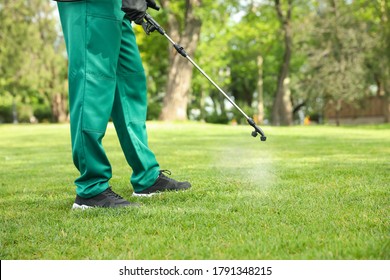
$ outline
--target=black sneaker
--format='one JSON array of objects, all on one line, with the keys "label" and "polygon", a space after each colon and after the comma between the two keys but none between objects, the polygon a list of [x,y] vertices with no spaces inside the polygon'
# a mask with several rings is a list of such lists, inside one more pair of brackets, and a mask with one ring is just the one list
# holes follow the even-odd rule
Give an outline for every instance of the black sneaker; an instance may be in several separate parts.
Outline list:
[{"label": "black sneaker", "polygon": [[84,210],[85,209],[97,207],[110,208],[124,207],[133,206],[139,206],[135,203],[131,203],[123,198],[119,195],[112,191],[111,187],[110,187],[98,195],[91,198],[83,198],[77,195],[74,203],[72,209],[80,209]]},{"label": "black sneaker", "polygon": [[148,197],[156,194],[159,193],[167,191],[176,191],[190,189],[191,185],[188,181],[183,182],[179,182],[173,179],[168,177],[163,174],[164,173],[171,175],[171,172],[168,170],[160,170],[159,172],[159,176],[154,184],[150,187],[142,191],[133,193],[133,196],[144,197]]}]

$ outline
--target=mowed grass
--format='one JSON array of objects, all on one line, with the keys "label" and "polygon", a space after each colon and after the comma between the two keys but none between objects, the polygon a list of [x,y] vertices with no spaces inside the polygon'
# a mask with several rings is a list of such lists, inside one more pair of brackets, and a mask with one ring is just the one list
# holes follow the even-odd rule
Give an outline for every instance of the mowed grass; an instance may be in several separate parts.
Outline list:
[{"label": "mowed grass", "polygon": [[150,146],[154,150],[162,168],[171,170],[175,179],[191,181],[193,187],[190,191],[164,194],[150,198],[133,198],[129,178],[131,171],[124,158],[113,127],[109,126],[103,142],[113,168],[112,186],[114,190],[129,200],[141,203],[142,207],[135,209],[95,209],[87,211],[70,211],[75,195],[73,181],[78,175],[72,163],[68,125],[0,125],[0,255],[1,259],[134,259],[142,260],[169,259],[238,259],[390,259],[389,237],[390,159],[390,126],[334,127],[323,126],[278,128],[263,127],[269,139],[264,143],[250,136],[251,128],[247,126],[225,126],[195,123],[171,124],[154,122],[148,124]]}]

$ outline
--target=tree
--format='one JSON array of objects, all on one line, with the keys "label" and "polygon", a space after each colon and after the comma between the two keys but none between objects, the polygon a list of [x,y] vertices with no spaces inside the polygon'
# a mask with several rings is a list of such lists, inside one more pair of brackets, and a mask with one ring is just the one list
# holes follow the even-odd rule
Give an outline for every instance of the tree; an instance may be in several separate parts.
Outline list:
[{"label": "tree", "polygon": [[67,62],[62,54],[65,53],[65,46],[62,39],[58,37],[58,31],[56,28],[56,20],[53,15],[54,7],[45,1],[37,0],[33,0],[37,2],[35,6],[37,10],[35,17],[35,24],[38,30],[35,45],[37,49],[34,62],[37,70],[35,79],[37,82],[37,89],[40,95],[45,97],[49,103],[52,115],[52,122],[66,122],[68,118],[67,102]]},{"label": "tree", "polygon": [[287,0],[287,5],[286,10],[284,13],[280,0],[275,0],[275,7],[277,15],[281,25],[281,29],[283,34],[284,40],[284,50],[283,61],[280,67],[278,78],[276,93],[272,110],[272,123],[275,125],[291,125],[293,122],[293,118],[292,114],[293,110],[291,98],[291,92],[289,86],[290,79],[289,76],[289,71],[292,54],[292,44],[293,38],[291,25],[292,13],[292,4],[293,0]]},{"label": "tree", "polygon": [[313,25],[310,35],[309,43],[304,50],[308,56],[305,71],[307,79],[304,82],[311,92],[311,99],[314,100],[321,98],[323,107],[327,104],[333,106],[336,113],[336,123],[340,125],[339,116],[343,103],[353,104],[366,94],[368,86],[366,75],[366,53],[370,51],[371,47],[371,41],[367,35],[364,24],[353,16],[354,6],[343,1],[335,0],[322,1],[316,8],[316,14],[312,21]]},{"label": "tree", "polygon": [[[196,11],[202,19],[202,30],[200,39],[195,56],[195,60],[206,73],[222,88],[229,94],[229,87],[231,80],[230,76],[229,57],[230,50],[229,45],[231,25],[230,17],[237,5],[234,1],[204,1],[204,7]],[[193,77],[191,85],[189,115],[193,118],[213,122],[226,123],[228,119],[225,105],[226,101],[225,97],[210,83],[205,78],[199,71],[195,71]]]},{"label": "tree", "polygon": [[232,29],[232,34],[229,43],[232,55],[231,62],[232,83],[231,90],[234,97],[238,102],[242,102],[247,106],[253,110],[259,124],[264,122],[266,112],[265,107],[272,103],[276,80],[274,75],[278,64],[275,60],[275,54],[280,49],[280,45],[277,39],[277,24],[274,12],[273,7],[267,3],[263,3],[260,1],[250,1],[247,6],[242,7],[246,14]]},{"label": "tree", "polygon": [[[169,60],[168,52],[169,48],[169,41],[156,32],[153,33],[148,36],[140,25],[133,25],[136,35],[139,48],[147,78],[148,92],[148,111],[147,118],[150,120],[154,120],[158,119],[161,113],[162,103],[166,90],[168,77],[167,72],[168,72]],[[150,10],[149,12],[158,23],[165,28],[167,22],[165,10],[156,11]]]},{"label": "tree", "polygon": [[390,55],[389,51],[390,47],[390,5],[389,1],[381,0],[370,2],[369,10],[372,12],[366,20],[372,27],[369,31],[369,35],[374,43],[373,50],[367,58],[367,66],[377,86],[377,95],[383,97],[385,102],[384,107],[385,121],[390,123]]},{"label": "tree", "polygon": [[390,52],[388,51],[390,48],[390,2],[383,0],[380,1],[381,9],[381,21],[383,45],[383,48],[380,48],[380,56],[383,57],[385,62],[383,66],[383,70],[385,74],[383,78],[384,90],[384,95],[386,96],[385,113],[385,121],[390,123]]},{"label": "tree", "polygon": [[[186,60],[174,51],[169,53],[169,59],[168,78],[163,108],[160,117],[161,120],[187,120],[187,112],[188,98],[191,82],[193,67],[188,65]],[[197,47],[199,40],[202,21],[195,13],[195,9],[202,5],[202,0],[187,0],[182,3],[174,3],[169,0],[160,0],[162,7],[168,11],[168,26],[167,31],[175,42],[185,47],[187,53],[191,56],[193,56]],[[174,4],[180,5],[185,14],[179,13],[175,13]],[[180,21],[181,17],[184,20]]]},{"label": "tree", "polygon": [[[12,95],[14,112],[14,123],[18,120],[16,112],[18,102],[34,107],[43,106],[51,107],[55,122],[66,119],[66,98],[65,94],[66,76],[66,62],[63,55],[64,48],[63,43],[58,41],[56,26],[57,22],[53,14],[53,7],[50,2],[42,0],[32,0],[28,2],[20,0],[4,0],[0,6],[0,96]],[[27,121],[35,113],[33,108],[31,112],[26,112]]]},{"label": "tree", "polygon": [[12,108],[13,121],[14,123],[18,122],[17,109],[16,110],[18,94],[24,97],[29,88],[29,85],[26,79],[26,77],[30,71],[30,59],[31,47],[26,39],[28,38],[31,32],[31,12],[22,1],[15,1],[5,0],[0,7],[0,40],[1,44],[0,61],[0,82],[1,88],[0,95],[4,98],[8,95],[12,95]]}]

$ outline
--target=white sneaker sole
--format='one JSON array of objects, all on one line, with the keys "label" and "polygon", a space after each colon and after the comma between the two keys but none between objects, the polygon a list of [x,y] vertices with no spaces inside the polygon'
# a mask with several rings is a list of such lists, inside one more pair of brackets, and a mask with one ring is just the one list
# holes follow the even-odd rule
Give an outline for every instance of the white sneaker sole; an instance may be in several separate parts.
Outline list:
[{"label": "white sneaker sole", "polygon": [[175,193],[182,192],[187,190],[189,189],[181,189],[177,190],[173,190],[157,192],[152,193],[148,194],[142,194],[133,192],[133,195],[131,196],[138,197],[150,197],[156,195],[161,195],[163,193]]},{"label": "white sneaker sole", "polygon": [[92,206],[82,205],[81,205],[74,203],[72,207],[72,210],[81,209],[79,210],[84,210],[88,209],[93,208]]},{"label": "white sneaker sole", "polygon": [[163,192],[158,192],[147,194],[140,194],[133,192],[133,195],[131,196],[138,197],[150,197],[155,195],[159,195]]}]

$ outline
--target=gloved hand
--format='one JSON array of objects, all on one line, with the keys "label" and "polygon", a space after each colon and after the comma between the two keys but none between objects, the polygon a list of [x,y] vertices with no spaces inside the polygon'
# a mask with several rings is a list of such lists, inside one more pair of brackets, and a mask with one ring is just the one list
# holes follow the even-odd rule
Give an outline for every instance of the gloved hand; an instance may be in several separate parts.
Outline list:
[{"label": "gloved hand", "polygon": [[[124,11],[129,19],[137,24],[141,25],[145,16],[146,11],[148,6],[146,1],[144,0],[122,0],[122,11]],[[153,0],[149,0],[147,1],[153,2],[155,2]]]},{"label": "gloved hand", "polygon": [[148,7],[156,10],[159,10],[160,8],[156,3],[154,0],[146,0],[147,4]]}]

